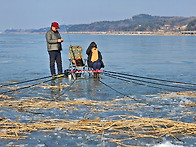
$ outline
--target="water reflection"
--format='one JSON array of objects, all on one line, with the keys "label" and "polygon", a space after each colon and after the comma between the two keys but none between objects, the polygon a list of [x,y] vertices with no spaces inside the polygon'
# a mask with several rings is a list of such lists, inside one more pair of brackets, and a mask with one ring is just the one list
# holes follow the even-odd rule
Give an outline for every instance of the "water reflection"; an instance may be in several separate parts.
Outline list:
[{"label": "water reflection", "polygon": [[50,95],[51,99],[54,99],[55,101],[59,99],[59,97],[63,95],[63,80],[64,79],[61,78],[57,79],[51,80],[51,85],[50,83],[51,86],[50,91],[51,97]]}]

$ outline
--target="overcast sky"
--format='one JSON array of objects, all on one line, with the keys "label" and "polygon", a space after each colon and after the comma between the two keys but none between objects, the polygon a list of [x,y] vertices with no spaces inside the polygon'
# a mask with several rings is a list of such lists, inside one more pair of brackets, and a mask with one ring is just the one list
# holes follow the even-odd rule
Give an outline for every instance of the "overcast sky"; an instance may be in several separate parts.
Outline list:
[{"label": "overcast sky", "polygon": [[138,14],[149,14],[155,16],[186,16],[184,17],[196,16],[196,0],[0,0],[0,32],[10,28],[17,29],[27,29],[49,27],[52,21],[56,21],[60,24],[74,24],[89,23],[98,21],[109,20],[121,20],[126,19]]}]

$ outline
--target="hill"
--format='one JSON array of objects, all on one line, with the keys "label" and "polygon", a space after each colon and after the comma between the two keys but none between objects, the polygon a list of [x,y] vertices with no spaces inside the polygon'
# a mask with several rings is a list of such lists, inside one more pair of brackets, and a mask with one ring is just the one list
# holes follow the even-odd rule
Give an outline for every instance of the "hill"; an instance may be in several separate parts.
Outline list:
[{"label": "hill", "polygon": [[[69,26],[64,25],[60,25],[60,32],[65,32],[66,30],[69,32],[112,32],[121,31],[125,32],[130,31],[149,31],[153,32],[162,31],[172,31],[174,32],[184,30],[196,30],[196,17],[171,17],[153,16],[146,14],[138,14],[140,15],[136,15],[129,19],[127,19],[116,21],[101,21],[88,24],[84,24],[68,25]],[[11,29],[5,30],[5,33],[43,33],[50,29],[49,28],[48,26],[47,28],[35,29],[28,30],[16,29]]]}]

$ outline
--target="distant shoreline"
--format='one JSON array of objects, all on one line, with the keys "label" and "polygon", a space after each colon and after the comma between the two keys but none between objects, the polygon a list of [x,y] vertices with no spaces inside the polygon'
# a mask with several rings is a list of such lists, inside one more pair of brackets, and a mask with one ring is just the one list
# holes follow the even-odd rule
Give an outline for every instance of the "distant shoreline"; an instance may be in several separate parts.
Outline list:
[{"label": "distant shoreline", "polygon": [[[121,31],[117,32],[68,32],[69,35],[70,34],[82,34],[97,35],[150,35],[154,36],[152,35],[157,36],[196,36],[196,31],[189,31],[173,32],[165,32],[159,31],[159,32],[143,31],[134,31],[126,32]],[[60,33],[64,34],[68,34],[64,32],[63,32]]]},{"label": "distant shoreline", "polygon": [[[145,35],[154,36],[196,36],[196,31],[189,31],[173,32],[158,32],[142,31],[134,31],[126,32],[120,31],[118,32],[67,32],[69,33],[65,32],[59,32],[62,34],[68,34],[89,35],[134,35],[132,36],[137,35],[142,35],[147,36]],[[0,32],[0,34],[44,34],[47,32],[37,32],[33,33],[27,32],[9,32],[11,33]]]},{"label": "distant shoreline", "polygon": [[[183,34],[180,32],[139,32],[133,31],[135,32],[68,32],[69,35],[70,34],[85,34],[89,35],[87,34],[92,35],[134,35],[132,36],[137,35],[145,35],[154,36],[152,35],[157,36],[179,36],[192,35],[196,35],[196,34]],[[63,34],[68,34],[64,32],[60,32]]]}]

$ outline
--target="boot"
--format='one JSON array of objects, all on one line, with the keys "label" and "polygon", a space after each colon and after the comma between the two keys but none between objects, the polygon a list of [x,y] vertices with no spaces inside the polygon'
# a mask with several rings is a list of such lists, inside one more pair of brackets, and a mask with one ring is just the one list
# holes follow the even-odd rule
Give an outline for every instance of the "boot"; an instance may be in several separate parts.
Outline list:
[{"label": "boot", "polygon": [[55,78],[56,80],[56,75],[54,73],[52,76],[53,81]]},{"label": "boot", "polygon": [[64,77],[64,74],[58,74],[58,78]]},{"label": "boot", "polygon": [[97,78],[97,72],[94,72],[93,74],[94,78]]},{"label": "boot", "polygon": [[101,79],[100,78],[100,74],[98,73],[97,73],[97,78]]}]

